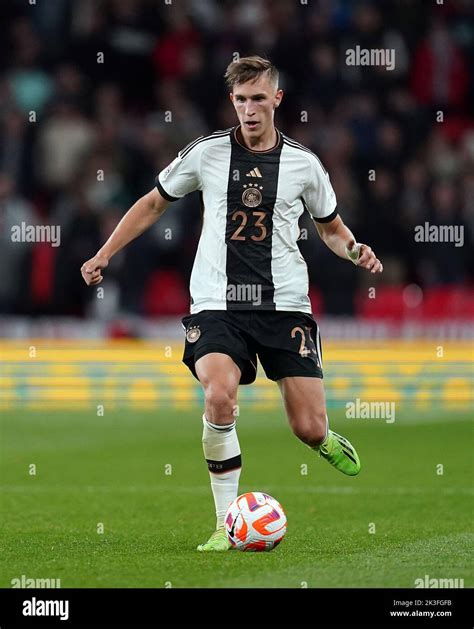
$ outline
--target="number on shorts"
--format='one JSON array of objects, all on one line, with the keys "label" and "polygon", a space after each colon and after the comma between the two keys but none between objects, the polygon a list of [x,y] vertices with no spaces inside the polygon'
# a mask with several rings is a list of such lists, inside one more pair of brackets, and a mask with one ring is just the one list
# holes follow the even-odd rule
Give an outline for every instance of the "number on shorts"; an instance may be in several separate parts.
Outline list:
[{"label": "number on shorts", "polygon": [[301,340],[300,344],[299,353],[302,357],[306,357],[309,353],[310,355],[310,351],[306,346],[305,342],[306,340],[305,333],[302,327],[296,326],[291,331],[291,338],[295,338],[298,333],[301,334]]}]

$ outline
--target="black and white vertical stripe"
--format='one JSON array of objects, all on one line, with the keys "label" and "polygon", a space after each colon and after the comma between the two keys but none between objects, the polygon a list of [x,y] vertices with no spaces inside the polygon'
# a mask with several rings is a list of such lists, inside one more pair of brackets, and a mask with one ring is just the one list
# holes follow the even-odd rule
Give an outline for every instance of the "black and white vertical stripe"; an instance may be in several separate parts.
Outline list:
[{"label": "black and white vertical stripe", "polygon": [[[225,240],[227,247],[226,269],[227,281],[227,296],[231,293],[229,289],[248,286],[259,294],[258,305],[253,298],[226,299],[226,310],[253,309],[275,310],[274,297],[275,287],[272,274],[273,225],[273,213],[277,195],[282,141],[280,135],[278,144],[273,150],[265,152],[254,152],[247,150],[239,144],[234,135],[231,134],[231,152],[227,196],[227,215]],[[263,199],[256,207],[247,207],[243,201],[243,193],[249,183],[256,183]],[[261,176],[254,181],[246,175],[257,163]],[[243,221],[245,226],[238,232],[239,239],[232,238]],[[245,223],[241,214],[235,212],[245,213]],[[265,238],[257,240],[264,232]],[[264,225],[265,232],[257,224]],[[240,294],[245,297],[245,293]]]}]

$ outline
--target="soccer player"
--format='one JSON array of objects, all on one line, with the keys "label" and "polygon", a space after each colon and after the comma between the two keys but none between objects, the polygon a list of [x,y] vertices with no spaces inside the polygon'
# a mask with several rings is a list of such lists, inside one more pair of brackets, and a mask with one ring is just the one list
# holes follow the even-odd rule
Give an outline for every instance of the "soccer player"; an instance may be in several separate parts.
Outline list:
[{"label": "soccer player", "polygon": [[368,245],[358,243],[338,214],[335,195],[327,172],[316,155],[274,127],[274,115],[282,100],[283,92],[278,85],[278,71],[268,60],[254,55],[231,62],[225,75],[239,125],[192,141],[156,178],[156,187],[137,201],[124,216],[104,246],[80,268],[87,285],[96,285],[102,281],[102,271],[112,256],[152,225],[163,213],[168,204],[195,190],[200,190],[203,210],[203,226],[190,281],[191,309],[182,321],[186,336],[183,360],[204,388],[203,448],[209,471],[217,518],[216,529],[208,541],[198,547],[198,551],[227,551],[230,546],[224,529],[224,516],[228,506],[237,496],[241,465],[241,452],[236,430],[237,393],[239,384],[249,384],[255,381],[258,357],[267,377],[278,383],[290,425],[295,435],[338,470],[347,475],[357,475],[360,469],[359,456],[349,441],[328,428],[323,382],[321,343],[318,327],[312,315],[308,291],[307,267],[296,243],[299,235],[298,220],[304,210],[309,212],[324,243],[337,255],[373,273],[383,272],[382,265]]}]

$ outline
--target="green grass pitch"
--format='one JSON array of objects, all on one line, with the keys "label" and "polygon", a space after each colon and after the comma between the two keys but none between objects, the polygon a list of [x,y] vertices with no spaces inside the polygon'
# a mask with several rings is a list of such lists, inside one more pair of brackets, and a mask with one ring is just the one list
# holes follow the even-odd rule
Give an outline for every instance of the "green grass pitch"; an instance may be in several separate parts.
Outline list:
[{"label": "green grass pitch", "polygon": [[155,412],[119,410],[97,417],[94,412],[16,411],[2,413],[0,462],[1,520],[0,587],[10,587],[13,578],[61,578],[61,587],[414,587],[416,578],[463,578],[465,588],[474,586],[469,562],[472,484],[472,437],[468,412],[430,411],[401,411],[392,425],[380,419],[345,419],[343,411],[333,410],[330,415],[331,426],[355,443],[364,466],[358,478],[344,477],[292,436],[282,411],[258,411],[242,407],[238,425],[244,463],[240,491],[259,490],[273,494],[286,509],[289,525],[285,540],[271,553],[199,554],[195,549],[214,529],[214,508],[201,447],[201,409],[190,411],[159,410]]}]

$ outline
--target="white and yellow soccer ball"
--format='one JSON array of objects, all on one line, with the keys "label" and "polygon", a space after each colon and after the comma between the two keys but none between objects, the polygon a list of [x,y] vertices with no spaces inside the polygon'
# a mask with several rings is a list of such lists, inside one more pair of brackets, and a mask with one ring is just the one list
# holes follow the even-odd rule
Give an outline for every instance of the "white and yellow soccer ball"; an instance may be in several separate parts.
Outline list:
[{"label": "white and yellow soccer ball", "polygon": [[283,539],[287,529],[287,519],[284,510],[278,501],[266,493],[258,492],[248,492],[237,497],[228,508],[225,518],[225,525],[228,538],[234,547],[243,551],[269,551],[276,547]]}]

